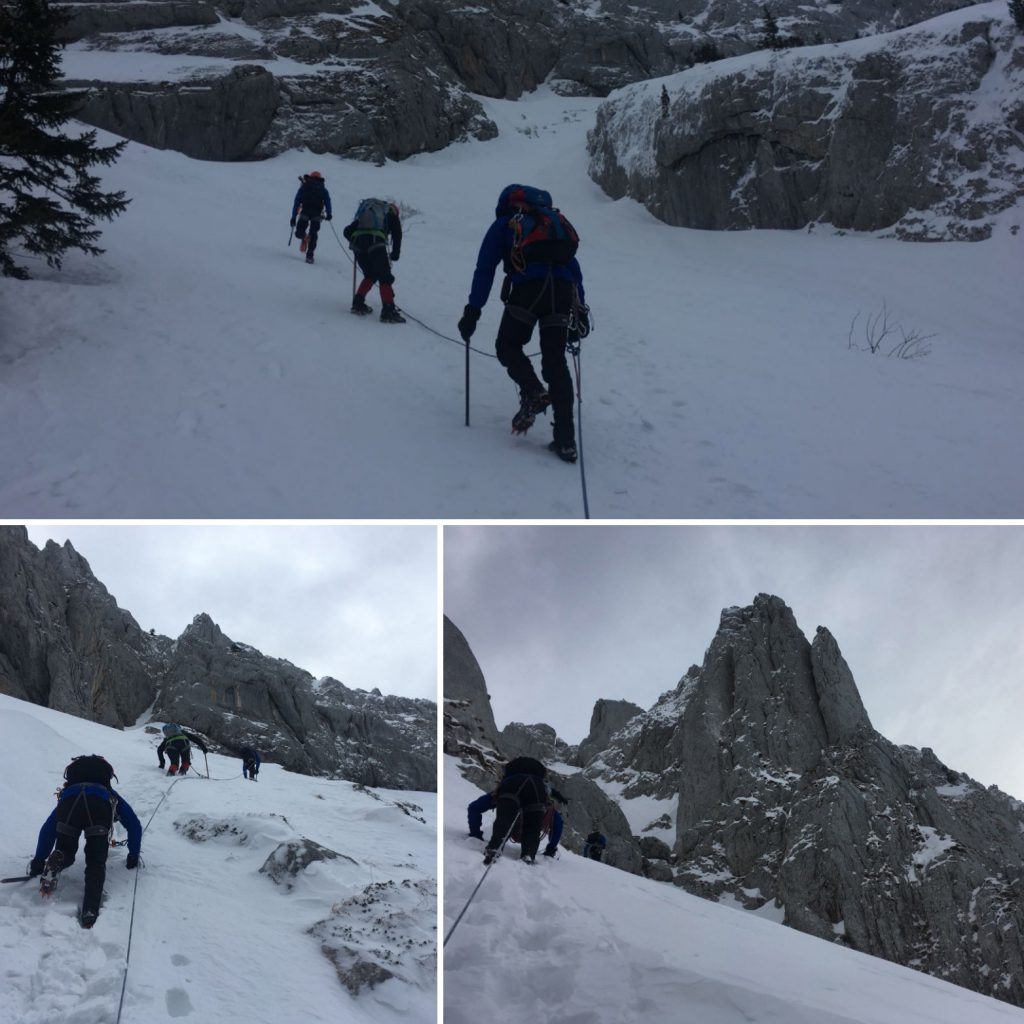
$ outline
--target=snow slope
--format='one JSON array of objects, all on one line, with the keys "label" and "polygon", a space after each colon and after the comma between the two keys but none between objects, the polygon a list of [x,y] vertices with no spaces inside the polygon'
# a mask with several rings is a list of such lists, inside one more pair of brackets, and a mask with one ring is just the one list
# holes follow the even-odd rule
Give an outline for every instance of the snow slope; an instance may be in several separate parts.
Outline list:
[{"label": "snow slope", "polygon": [[[896,965],[825,942],[740,910],[702,900],[667,884],[646,880],[563,851],[555,861],[541,857],[533,868],[520,864],[515,846],[496,863],[444,949],[444,1024],[471,1024],[498,1015],[519,1020],[554,1020],[567,1024],[621,1024],[626,1021],[691,1021],[702,1024],[972,1024],[1024,1024],[1023,1010]],[[465,806],[480,792],[460,777],[455,759],[446,758],[444,781],[445,937],[483,872],[480,841],[466,839]],[[488,836],[493,817],[484,821]]]},{"label": "snow slope", "polygon": [[[612,202],[587,178],[585,140],[598,100],[558,97],[543,89],[517,102],[483,100],[501,135],[380,167],[301,152],[246,165],[206,163],[132,144],[104,181],[134,197],[128,212],[104,231],[105,256],[92,260],[72,254],[59,274],[33,262],[31,283],[0,280],[0,515],[8,517],[94,517],[581,518],[581,473],[545,451],[549,427],[543,419],[524,439],[509,434],[517,393],[491,353],[500,310],[496,286],[473,341],[470,429],[464,425],[465,352],[455,330],[497,194],[511,180],[547,186],[583,237],[580,255],[596,328],[582,350],[582,449],[592,518],[1013,517],[1024,510],[1018,448],[1024,430],[1021,263],[1022,238],[1007,232],[985,243],[907,244],[871,237],[775,232],[711,233],[668,228],[630,200]],[[404,206],[406,237],[396,271],[398,304],[449,341],[416,324],[390,326],[348,314],[352,282],[347,252],[326,226],[315,266],[306,266],[288,238],[288,217],[298,174],[317,168],[327,176],[339,232],[362,196],[384,193]],[[936,335],[927,358],[902,362],[849,348],[850,324],[882,310],[909,330]],[[155,72],[142,53],[135,73]],[[85,54],[68,54],[69,76]]]},{"label": "snow slope", "polygon": [[[436,897],[424,895],[435,888],[436,835],[434,794],[359,791],[350,784],[295,775],[265,762],[257,784],[241,779],[239,760],[209,755],[210,780],[187,777],[175,782],[157,769],[157,738],[140,727],[121,732],[0,695],[0,741],[8,768],[0,781],[5,819],[0,841],[3,876],[22,874],[68,760],[79,753],[100,752],[112,762],[120,781],[114,784],[145,825],[134,915],[131,904],[137,875],[124,869],[124,847],[110,851],[102,912],[92,931],[82,931],[75,918],[82,894],[83,854],[65,872],[52,902],[43,902],[34,883],[0,885],[0,938],[4,1024],[151,1024],[186,1017],[208,1021],[277,1024],[284,1022],[387,1024],[436,1020]],[[299,873],[291,889],[258,871],[278,845],[303,836],[339,853],[338,859],[314,863]],[[390,965],[395,977],[353,996],[343,986],[320,944],[331,946],[344,963],[344,945]],[[313,936],[306,931],[329,917],[333,925]],[[187,838],[175,824],[188,827],[198,839]],[[397,803],[423,808],[412,816]],[[132,935],[126,983],[124,958]],[[117,1016],[124,983],[123,1013]]]}]

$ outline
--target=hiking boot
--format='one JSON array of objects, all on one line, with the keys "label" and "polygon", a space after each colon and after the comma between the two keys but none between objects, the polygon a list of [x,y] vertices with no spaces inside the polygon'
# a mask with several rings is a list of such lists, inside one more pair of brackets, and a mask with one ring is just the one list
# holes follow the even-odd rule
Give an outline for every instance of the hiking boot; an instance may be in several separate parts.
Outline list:
[{"label": "hiking boot", "polygon": [[351,308],[351,313],[358,315],[367,315],[373,313],[373,308],[367,304],[364,297],[356,295],[353,300]]},{"label": "hiking boot", "polygon": [[53,851],[49,856],[44,867],[43,873],[40,877],[40,895],[49,896],[55,891],[60,873],[64,865],[64,857],[60,851]]},{"label": "hiking boot", "polygon": [[98,911],[93,909],[87,910],[83,908],[80,918],[81,928],[88,929],[92,928],[98,917]]},{"label": "hiking boot", "polygon": [[382,309],[380,316],[381,322],[392,323],[406,323],[406,319],[401,314],[394,304],[385,304]]},{"label": "hiking boot", "polygon": [[498,854],[497,849],[493,849],[489,847],[485,850],[483,861],[484,865],[490,865],[496,858]]},{"label": "hiking boot", "polygon": [[561,460],[571,463],[576,463],[578,456],[576,445],[573,441],[563,444],[553,440],[548,445],[549,450],[555,453]]},{"label": "hiking boot", "polygon": [[306,252],[305,262],[308,264],[314,264],[314,256],[312,252]]},{"label": "hiking boot", "polygon": [[178,770],[176,765],[171,765],[168,769],[166,774],[169,776],[173,776],[176,775]]},{"label": "hiking boot", "polygon": [[546,391],[541,390],[530,394],[521,393],[521,407],[512,420],[512,434],[525,434],[533,424],[537,415],[547,409],[550,404],[550,397]]},{"label": "hiking boot", "polygon": [[308,245],[308,238],[304,236],[300,239],[300,245],[299,249],[300,253],[306,253]]},{"label": "hiking boot", "polygon": [[468,836],[470,838],[484,840],[485,838],[482,832],[470,832]]},{"label": "hiking boot", "polygon": [[185,776],[190,766],[190,762],[182,762],[180,769],[180,774]]}]

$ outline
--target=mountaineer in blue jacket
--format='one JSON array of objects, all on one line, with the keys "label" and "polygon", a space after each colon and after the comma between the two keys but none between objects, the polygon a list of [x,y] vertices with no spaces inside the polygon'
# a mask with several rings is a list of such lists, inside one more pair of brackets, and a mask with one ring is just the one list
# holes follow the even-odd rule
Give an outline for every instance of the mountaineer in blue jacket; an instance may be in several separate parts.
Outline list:
[{"label": "mountaineer in blue jacket", "polygon": [[[469,342],[491,290],[497,265],[502,262],[506,277],[500,294],[505,306],[495,345],[498,359],[520,390],[520,408],[512,420],[512,433],[525,434],[533,424],[537,414],[552,406],[554,436],[549,448],[566,462],[576,462],[577,454],[573,416],[573,385],[566,358],[567,342],[586,336],[590,332],[589,310],[586,306],[581,269],[575,255],[580,241],[571,223],[553,206],[549,192],[529,186],[509,185],[500,194],[493,221],[480,247],[469,299],[457,327],[464,341]],[[546,392],[524,350],[536,325],[540,325],[541,375],[549,388]]]},{"label": "mountaineer in blue jacket", "polygon": [[251,747],[245,747],[240,752],[240,756],[243,762],[242,771],[244,778],[256,781],[261,763],[261,759],[258,751]]},{"label": "mountaineer in blue jacket", "polygon": [[[547,804],[541,826],[541,836],[547,835],[548,841],[544,850],[544,856],[554,857],[564,828],[564,819],[554,803],[554,799],[564,799],[553,789]],[[485,840],[482,829],[482,814],[497,807],[495,792],[492,791],[484,794],[469,804],[467,808],[469,837]],[[515,829],[512,834],[513,839],[517,838]]]},{"label": "mountaineer in blue jacket", "polygon": [[111,786],[111,780],[117,778],[110,764],[100,755],[83,755],[73,759],[64,772],[65,784],[59,794],[57,804],[40,830],[35,855],[28,866],[31,877],[42,875],[41,892],[47,896],[55,889],[60,872],[74,863],[80,836],[84,835],[85,885],[80,921],[83,928],[91,928],[98,916],[105,877],[109,833],[115,820],[121,822],[128,832],[126,868],[133,869],[138,865],[143,830],[132,808]]},{"label": "mountaineer in blue jacket", "polygon": [[322,218],[330,222],[332,218],[331,199],[325,185],[325,180],[319,171],[313,171],[300,177],[301,182],[294,199],[291,215],[290,224],[300,242],[300,252],[306,253],[306,263],[313,264]]}]

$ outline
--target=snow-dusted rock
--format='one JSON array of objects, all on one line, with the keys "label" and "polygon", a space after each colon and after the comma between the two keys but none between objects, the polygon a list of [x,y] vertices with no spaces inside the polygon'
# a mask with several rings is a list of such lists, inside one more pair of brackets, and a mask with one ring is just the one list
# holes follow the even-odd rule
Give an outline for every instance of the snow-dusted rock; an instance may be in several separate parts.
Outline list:
[{"label": "snow-dusted rock", "polygon": [[[678,687],[612,737],[609,748],[592,760],[585,772],[606,789],[614,787],[624,810],[664,796],[669,783],[676,791],[674,883],[694,893],[758,910],[768,906],[799,930],[904,964],[1018,1005],[1024,1003],[1024,911],[1019,897],[1024,885],[1024,809],[1021,804],[944,766],[931,750],[895,746],[873,729],[834,637],[821,626],[810,644],[780,598],[760,594],[748,608],[726,608],[701,668],[692,667]],[[647,836],[640,847],[651,858]]]},{"label": "snow-dusted rock", "polygon": [[0,692],[117,727],[133,724],[149,706],[156,720],[179,722],[231,753],[251,744],[267,759],[296,771],[391,788],[430,791],[436,787],[436,705],[429,701],[350,689],[329,676],[319,681],[286,660],[267,657],[253,647],[230,640],[207,614],[199,614],[176,641],[142,630],[129,613],[121,609],[70,543],[35,548],[23,527],[0,527]]},{"label": "snow-dusted rock", "polygon": [[1003,3],[990,3],[962,10],[898,32],[834,45],[747,55],[692,69],[665,80],[671,104],[663,117],[659,81],[626,88],[601,107],[589,143],[591,177],[613,197],[630,195],[669,224],[708,229],[800,228],[817,221],[866,232],[887,229],[904,238],[987,238],[997,217],[1024,198],[1024,161],[1019,140],[1024,118],[1024,39],[1017,33]]}]

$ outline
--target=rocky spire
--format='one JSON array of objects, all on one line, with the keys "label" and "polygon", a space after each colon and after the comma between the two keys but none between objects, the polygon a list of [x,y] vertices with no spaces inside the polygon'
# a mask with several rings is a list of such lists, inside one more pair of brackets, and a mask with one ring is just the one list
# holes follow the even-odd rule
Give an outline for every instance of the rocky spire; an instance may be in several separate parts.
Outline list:
[{"label": "rocky spire", "polygon": [[587,774],[617,789],[620,805],[644,839],[645,871],[700,895],[758,909],[804,931],[920,970],[1024,1006],[1024,805],[945,766],[931,750],[895,746],[874,730],[835,638],[822,627],[809,644],[788,607],[777,597],[760,594],[749,607],[725,609],[703,662],[646,712],[631,719],[590,763]]}]

